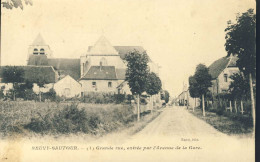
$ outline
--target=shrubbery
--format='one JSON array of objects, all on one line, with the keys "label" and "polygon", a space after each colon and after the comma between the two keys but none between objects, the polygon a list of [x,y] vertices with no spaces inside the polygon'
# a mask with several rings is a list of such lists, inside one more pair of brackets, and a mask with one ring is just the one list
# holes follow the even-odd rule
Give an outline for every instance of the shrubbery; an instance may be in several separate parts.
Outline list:
[{"label": "shrubbery", "polygon": [[67,134],[72,133],[79,133],[96,134],[101,135],[103,134],[119,128],[123,126],[128,124],[135,119],[133,114],[132,107],[128,106],[121,108],[116,108],[111,111],[107,111],[103,109],[95,110],[91,108],[86,111],[86,108],[79,108],[77,104],[71,104],[60,110],[54,113],[49,112],[42,116],[39,112],[36,117],[32,118],[30,122],[24,126],[25,128],[35,132],[44,134],[49,133]]},{"label": "shrubbery", "polygon": [[102,104],[117,103],[115,104],[125,103],[129,102],[129,99],[131,99],[131,96],[127,96],[124,94],[105,93],[99,92],[91,92],[86,94],[82,97],[81,101],[87,103]]}]

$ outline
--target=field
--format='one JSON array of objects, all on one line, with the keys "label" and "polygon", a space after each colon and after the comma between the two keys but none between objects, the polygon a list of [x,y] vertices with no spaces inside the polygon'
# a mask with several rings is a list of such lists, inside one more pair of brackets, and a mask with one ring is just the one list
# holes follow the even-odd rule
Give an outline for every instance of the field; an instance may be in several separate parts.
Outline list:
[{"label": "field", "polygon": [[[7,101],[9,102],[0,101],[0,134],[2,138],[4,138],[14,134],[17,134],[25,136],[40,135],[53,135],[76,134],[81,133],[93,135],[97,136],[101,136],[113,131],[133,126],[136,120],[136,116],[134,113],[134,107],[130,105],[126,104],[93,104],[79,103],[67,102],[63,103],[47,102],[21,101]],[[144,116],[148,113],[142,113],[142,116]],[[136,129],[140,129],[141,127]]]}]

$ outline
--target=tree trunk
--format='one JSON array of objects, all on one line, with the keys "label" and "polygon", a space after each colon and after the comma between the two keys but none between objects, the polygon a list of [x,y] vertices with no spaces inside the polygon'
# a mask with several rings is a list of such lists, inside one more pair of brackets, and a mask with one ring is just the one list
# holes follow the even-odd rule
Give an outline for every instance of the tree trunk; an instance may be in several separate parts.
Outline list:
[{"label": "tree trunk", "polygon": [[253,137],[255,134],[255,102],[253,89],[252,80],[252,75],[250,72],[249,77],[250,88],[251,100],[251,106],[252,110],[253,124]]},{"label": "tree trunk", "polygon": [[243,101],[241,99],[241,110],[242,116],[244,112],[243,107]]},{"label": "tree trunk", "polygon": [[41,91],[39,87],[39,102],[41,102]]},{"label": "tree trunk", "polygon": [[150,99],[150,103],[151,113],[153,113],[153,96],[151,94]]},{"label": "tree trunk", "polygon": [[203,112],[203,116],[205,116],[205,106],[204,97],[204,93],[202,96],[202,104]]},{"label": "tree trunk", "polygon": [[237,104],[235,99],[234,103],[236,114],[237,112]]},{"label": "tree trunk", "polygon": [[138,93],[137,98],[137,121],[140,121],[140,95]]},{"label": "tree trunk", "polygon": [[232,101],[230,99],[230,111],[232,114]]}]

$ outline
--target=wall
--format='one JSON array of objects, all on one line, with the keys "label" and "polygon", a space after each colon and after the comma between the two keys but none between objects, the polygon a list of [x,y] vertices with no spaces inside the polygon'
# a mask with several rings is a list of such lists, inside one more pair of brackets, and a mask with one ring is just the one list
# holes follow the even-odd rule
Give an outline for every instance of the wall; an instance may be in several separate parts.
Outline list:
[{"label": "wall", "polygon": [[[87,92],[108,92],[117,93],[117,88],[115,88],[119,85],[119,81],[117,80],[80,80],[80,82],[82,85],[82,92],[86,93]],[[94,87],[92,87],[92,82],[96,82],[96,88]],[[112,87],[108,87],[108,82],[112,82]]]},{"label": "wall", "polygon": [[81,94],[81,84],[79,83],[69,76],[66,76],[66,77],[62,79],[56,83],[54,85],[54,89],[55,91],[58,96],[64,96],[69,98],[77,96],[80,96]]},{"label": "wall", "polygon": [[[232,81],[233,80],[229,77],[235,73],[238,73],[239,71],[240,70],[236,67],[229,67],[225,69],[220,73],[220,75],[218,77],[218,81],[219,93],[223,92],[223,90],[228,90],[229,86]],[[224,81],[224,74],[227,74],[228,76],[227,82]]]}]

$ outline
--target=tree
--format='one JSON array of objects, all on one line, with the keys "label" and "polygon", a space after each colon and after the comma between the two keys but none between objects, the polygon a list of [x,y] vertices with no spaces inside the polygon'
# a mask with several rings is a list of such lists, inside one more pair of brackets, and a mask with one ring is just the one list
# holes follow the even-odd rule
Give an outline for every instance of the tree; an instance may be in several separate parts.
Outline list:
[{"label": "tree", "polygon": [[168,91],[166,90],[164,90],[164,96],[165,94],[164,100],[165,98],[165,103],[168,103],[169,102],[169,98],[170,96]]},{"label": "tree", "polygon": [[[200,95],[198,91],[198,84],[194,77],[195,76],[190,76],[189,79],[189,92],[191,97],[194,98],[195,98],[195,107],[196,105],[196,98],[200,97]],[[194,112],[194,108],[193,106],[193,110]]]},{"label": "tree", "polygon": [[28,77],[29,80],[30,78],[30,82],[35,83],[39,86],[39,100],[41,103],[41,90],[45,85],[46,84],[50,83],[49,77],[50,78],[51,78],[51,74],[49,73],[43,72],[41,68],[32,68],[30,71],[30,76],[31,76],[33,77]]},{"label": "tree", "polygon": [[152,105],[151,109],[153,110],[153,95],[158,94],[160,92],[162,85],[160,78],[154,73],[152,72],[150,73],[149,73],[146,79],[146,83],[145,88],[146,93],[150,95],[151,97],[150,96],[150,101]]},{"label": "tree", "polygon": [[236,73],[229,77],[232,79],[231,85],[230,83],[229,87],[229,91],[232,96],[236,99],[241,99],[239,100],[250,98],[249,95],[250,97],[250,87],[248,79],[244,78],[242,74],[240,73]]},{"label": "tree", "polygon": [[195,94],[197,94],[202,97],[202,102],[203,116],[205,116],[205,104],[204,97],[207,92],[209,87],[212,85],[211,80],[212,78],[207,67],[205,65],[201,64],[199,64],[198,66],[197,64],[196,70],[194,76],[195,83],[198,83],[194,85],[196,85]]},{"label": "tree", "polygon": [[249,78],[250,92],[251,95],[253,124],[255,130],[255,102],[252,78],[253,76],[255,79],[256,73],[256,42],[255,44],[256,36],[256,16],[253,9],[250,9],[243,13],[242,14],[238,13],[236,18],[236,22],[234,24],[230,21],[228,21],[228,25],[226,29],[225,28],[226,35],[225,37],[226,41],[225,46],[227,53],[228,51],[228,56],[231,55],[236,55],[238,56],[237,65],[238,66],[240,70],[245,76]]},{"label": "tree", "polygon": [[130,88],[132,94],[137,96],[137,119],[139,122],[140,118],[140,96],[145,90],[146,79],[149,71],[148,66],[148,56],[145,51],[143,54],[142,52],[142,54],[135,50],[127,54],[125,58],[127,62],[126,79]]},{"label": "tree", "polygon": [[14,66],[4,66],[2,72],[3,82],[8,83],[12,83],[13,85],[13,100],[17,99],[16,98],[16,92],[19,88],[19,83],[23,83],[24,81],[24,69],[20,67]]},{"label": "tree", "polygon": [[19,8],[23,10],[24,2],[27,6],[28,4],[33,5],[33,4],[32,0],[2,0],[2,1],[1,3],[3,7],[9,9],[13,9],[13,7],[15,8]]}]

